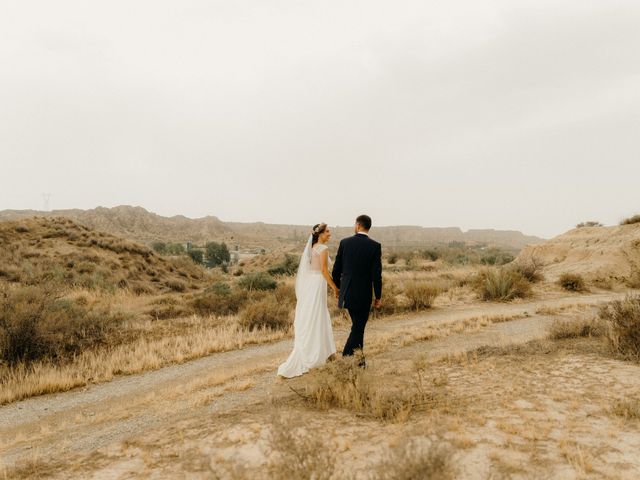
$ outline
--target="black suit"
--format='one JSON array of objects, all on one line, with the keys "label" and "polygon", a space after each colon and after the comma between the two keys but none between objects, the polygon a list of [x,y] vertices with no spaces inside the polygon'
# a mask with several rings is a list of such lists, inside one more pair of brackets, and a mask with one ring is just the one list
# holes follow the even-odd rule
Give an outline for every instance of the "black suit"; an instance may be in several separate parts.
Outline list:
[{"label": "black suit", "polygon": [[357,234],[341,241],[335,261],[332,274],[333,279],[336,285],[340,290],[339,301],[339,307],[348,309],[352,322],[352,329],[343,351],[343,356],[353,355],[354,350],[363,348],[364,329],[368,320],[374,292],[376,299],[380,299],[382,292],[382,282],[381,245],[364,234]]}]

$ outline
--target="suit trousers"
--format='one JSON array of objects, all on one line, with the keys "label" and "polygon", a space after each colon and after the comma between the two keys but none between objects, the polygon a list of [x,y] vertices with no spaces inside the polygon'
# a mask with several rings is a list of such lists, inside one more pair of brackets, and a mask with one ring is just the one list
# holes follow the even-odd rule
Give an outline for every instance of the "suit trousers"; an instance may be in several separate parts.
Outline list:
[{"label": "suit trousers", "polygon": [[364,333],[365,327],[369,317],[370,309],[357,309],[347,308],[352,321],[352,326],[351,331],[343,350],[343,356],[351,356],[354,354],[354,350],[359,349],[363,349]]}]

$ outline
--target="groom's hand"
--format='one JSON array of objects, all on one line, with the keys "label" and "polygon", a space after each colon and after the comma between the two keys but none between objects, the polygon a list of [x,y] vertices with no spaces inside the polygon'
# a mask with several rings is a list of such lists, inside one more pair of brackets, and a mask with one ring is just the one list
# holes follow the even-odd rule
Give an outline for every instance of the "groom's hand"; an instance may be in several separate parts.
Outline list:
[{"label": "groom's hand", "polygon": [[381,299],[375,299],[373,306],[377,309],[381,308],[382,304],[382,303]]}]

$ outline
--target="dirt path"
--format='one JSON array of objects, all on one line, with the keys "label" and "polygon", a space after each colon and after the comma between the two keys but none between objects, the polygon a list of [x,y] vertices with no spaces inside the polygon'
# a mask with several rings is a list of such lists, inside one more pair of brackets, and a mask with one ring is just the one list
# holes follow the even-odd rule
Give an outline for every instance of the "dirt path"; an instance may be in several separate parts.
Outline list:
[{"label": "dirt path", "polygon": [[[59,459],[65,455],[87,453],[152,429],[163,428],[199,414],[219,414],[239,406],[268,400],[274,392],[274,373],[279,363],[285,359],[291,347],[291,340],[213,355],[183,364],[141,374],[118,378],[110,382],[69,392],[38,397],[0,407],[0,465],[8,468],[33,460]],[[605,293],[505,304],[486,304],[438,309],[414,316],[372,321],[367,332],[369,341],[424,326],[466,321],[481,316],[521,317],[508,322],[495,323],[476,332],[456,334],[432,341],[414,343],[396,348],[395,355],[414,355],[418,351],[434,356],[507,342],[522,342],[544,336],[546,328],[553,319],[553,314],[536,314],[537,311],[582,305],[591,305],[621,297],[622,294]],[[347,334],[346,330],[336,330],[337,345],[343,342]],[[381,356],[390,354],[388,350],[380,352]]]}]

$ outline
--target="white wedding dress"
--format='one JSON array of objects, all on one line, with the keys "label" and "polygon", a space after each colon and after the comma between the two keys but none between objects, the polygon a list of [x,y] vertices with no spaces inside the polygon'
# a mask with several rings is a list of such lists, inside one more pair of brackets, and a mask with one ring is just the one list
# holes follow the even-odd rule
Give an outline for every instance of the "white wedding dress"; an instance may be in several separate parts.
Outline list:
[{"label": "white wedding dress", "polygon": [[329,247],[322,244],[316,244],[312,249],[310,237],[301,259],[296,280],[296,293],[297,301],[295,313],[294,328],[295,333],[293,350],[288,358],[278,369],[278,375],[288,378],[299,376],[308,372],[311,368],[325,364],[327,358],[336,352],[331,323],[327,303],[327,282],[321,271],[321,261],[320,254]]}]

